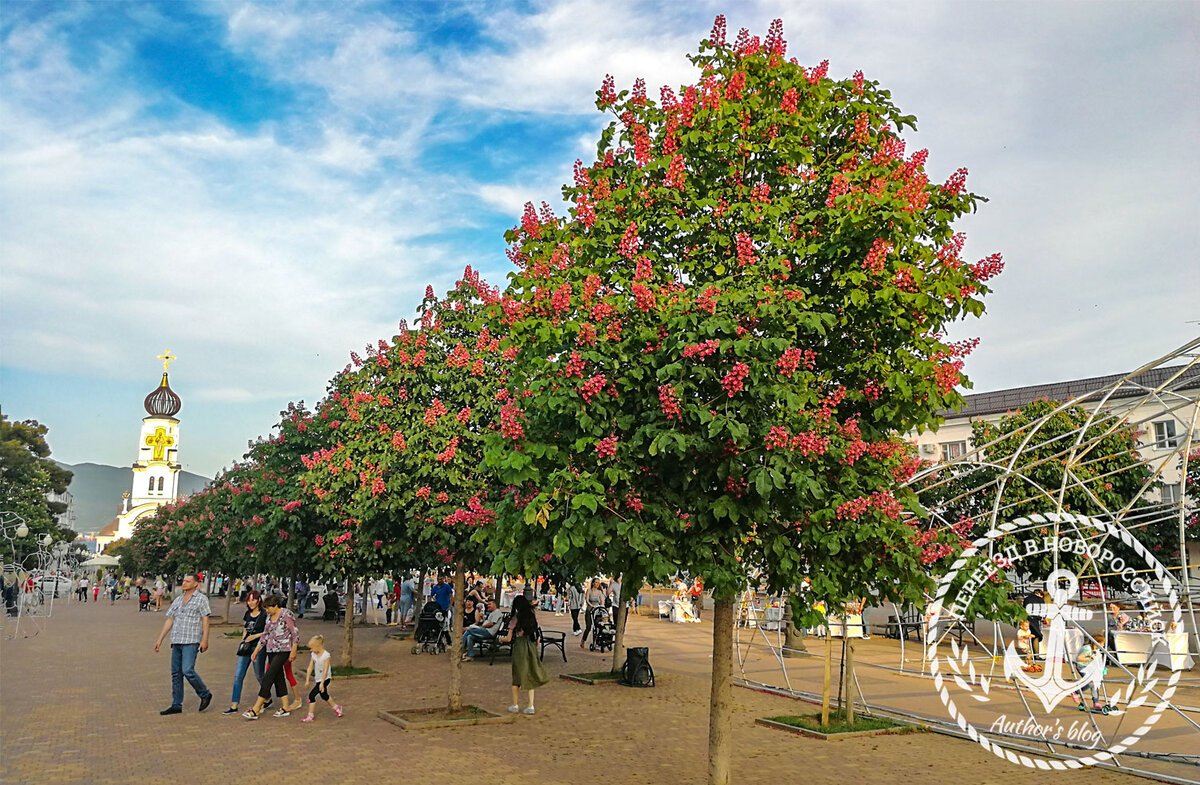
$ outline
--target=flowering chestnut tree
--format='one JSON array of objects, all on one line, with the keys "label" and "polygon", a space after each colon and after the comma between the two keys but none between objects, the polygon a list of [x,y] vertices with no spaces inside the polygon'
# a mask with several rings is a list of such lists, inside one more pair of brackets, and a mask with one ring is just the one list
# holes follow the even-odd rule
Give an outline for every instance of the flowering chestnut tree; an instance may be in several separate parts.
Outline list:
[{"label": "flowering chestnut tree", "polygon": [[788,59],[778,20],[763,41],[743,30],[730,44],[722,16],[692,59],[700,81],[650,98],[641,79],[625,92],[606,79],[596,105],[616,118],[600,136],[596,162],[576,164],[574,182],[562,190],[571,207],[566,217],[527,205],[521,224],[507,235],[516,271],[499,309],[517,359],[491,457],[520,495],[503,510],[496,532],[531,564],[545,555],[620,549],[632,568],[657,579],[677,570],[702,575],[715,597],[709,781],[729,782],[733,598],[753,577],[783,591],[810,577],[812,599],[834,604],[874,591],[884,598],[915,599],[926,584],[915,536],[902,515],[920,512],[913,492],[898,488],[918,464],[895,434],[938,423],[938,411],[961,405],[962,365],[972,344],[946,341],[947,324],[982,311],[989,280],[1002,269],[998,256],[967,264],[952,223],[980,201],[965,189],[965,169],[941,183],[930,181],[924,150],[907,154],[901,132],[916,122],[894,106],[888,92],[858,73],[847,79],[830,78],[827,62],[810,68]]},{"label": "flowering chestnut tree", "polygon": [[294,599],[295,578],[302,572],[329,572],[319,569],[318,552],[315,537],[329,528],[331,522],[326,513],[318,508],[307,489],[303,458],[327,445],[330,441],[327,429],[313,426],[313,416],[303,402],[291,402],[280,414],[280,419],[270,434],[251,443],[238,472],[242,482],[233,487],[234,504],[251,536],[247,548],[255,554],[260,572],[288,577],[288,599]]},{"label": "flowering chestnut tree", "polygon": [[502,385],[514,350],[502,355],[499,337],[486,325],[485,312],[500,296],[468,267],[455,288],[439,300],[430,286],[421,305],[419,326],[411,330],[402,322],[398,336],[368,348],[367,357],[353,356],[355,367],[339,377],[320,416],[335,435],[333,445],[306,457],[307,480],[319,506],[339,523],[317,542],[331,559],[357,558],[359,554],[387,554],[387,564],[454,566],[455,595],[448,709],[461,710],[461,636],[465,568],[484,564],[484,543],[472,541],[475,534],[493,521],[496,489],[483,459],[484,441],[507,393]]}]

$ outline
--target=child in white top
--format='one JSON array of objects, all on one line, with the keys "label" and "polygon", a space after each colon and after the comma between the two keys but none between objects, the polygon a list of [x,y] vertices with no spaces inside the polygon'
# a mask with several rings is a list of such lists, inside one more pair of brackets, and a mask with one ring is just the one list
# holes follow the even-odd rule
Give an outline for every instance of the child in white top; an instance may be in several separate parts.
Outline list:
[{"label": "child in white top", "polygon": [[1033,636],[1028,619],[1019,621],[1018,626],[1016,648],[1019,655],[1026,659],[1027,664],[1023,670],[1032,671],[1037,668],[1033,659],[1032,646]]},{"label": "child in white top", "polygon": [[[315,683],[308,695],[309,708],[307,716],[303,718],[301,722],[310,722],[314,721],[315,701],[319,694],[323,701],[329,702],[328,686],[332,677],[331,658],[330,652],[325,649],[323,636],[317,635],[310,639],[308,645],[311,651],[311,657],[305,676],[305,687],[314,680]],[[343,713],[342,705],[334,703],[333,709],[337,717],[341,717]]]}]

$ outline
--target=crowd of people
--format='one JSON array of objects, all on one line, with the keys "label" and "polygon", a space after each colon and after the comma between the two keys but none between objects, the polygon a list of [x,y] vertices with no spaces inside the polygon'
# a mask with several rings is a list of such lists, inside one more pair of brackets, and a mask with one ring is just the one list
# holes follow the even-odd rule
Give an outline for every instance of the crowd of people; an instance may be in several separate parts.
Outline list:
[{"label": "crowd of people", "polygon": [[[220,585],[245,604],[229,703],[222,714],[256,720],[278,702],[272,717],[285,718],[305,706],[301,690],[307,690],[307,710],[301,722],[314,722],[319,702],[328,705],[336,717],[342,717],[345,709],[330,696],[333,671],[330,653],[321,634],[310,637],[307,643],[309,654],[302,687],[298,683],[292,667],[300,652],[298,621],[321,593],[301,580],[292,586],[297,610],[293,614],[282,591],[288,587],[277,580],[263,580],[264,591],[254,588],[253,578],[222,580]],[[464,599],[463,642],[464,659],[473,659],[483,641],[493,638],[512,647],[512,712],[535,714],[534,691],[550,681],[537,653],[538,623],[534,606],[523,593],[514,593],[508,611],[500,609],[496,587],[480,578],[470,582]],[[199,711],[207,710],[214,696],[195,668],[198,654],[208,651],[212,610],[208,595],[200,589],[202,576],[191,572],[183,576],[178,595],[171,600],[153,650],[158,653],[169,638],[171,656],[172,702],[160,715],[182,714],[185,681],[199,698]],[[398,579],[388,576],[352,586],[365,602],[358,612],[385,613],[385,625],[406,626],[416,623],[418,598],[438,609],[448,621],[453,611],[454,589],[445,575],[421,587],[411,575]],[[258,689],[252,706],[242,709],[242,693],[247,673],[253,673]],[[592,600],[597,603],[604,590],[596,580]],[[329,585],[328,602],[340,602],[340,595]],[[525,707],[520,706],[520,690],[528,693]],[[504,591],[522,588],[509,583]],[[618,598],[621,586],[614,581]]]}]

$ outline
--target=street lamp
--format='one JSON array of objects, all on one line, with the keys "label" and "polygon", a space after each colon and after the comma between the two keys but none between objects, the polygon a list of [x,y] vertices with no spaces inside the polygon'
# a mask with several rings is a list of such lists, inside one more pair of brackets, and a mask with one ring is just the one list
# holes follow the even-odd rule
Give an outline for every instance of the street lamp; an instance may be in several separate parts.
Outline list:
[{"label": "street lamp", "polygon": [[22,522],[15,530],[15,537],[22,539],[29,535],[29,530],[27,526]]}]

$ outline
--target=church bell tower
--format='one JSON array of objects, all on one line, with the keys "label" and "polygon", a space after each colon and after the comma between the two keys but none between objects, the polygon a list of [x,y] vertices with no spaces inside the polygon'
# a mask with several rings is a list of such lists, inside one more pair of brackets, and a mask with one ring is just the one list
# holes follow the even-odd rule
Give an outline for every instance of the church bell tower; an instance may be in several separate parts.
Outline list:
[{"label": "church bell tower", "polygon": [[176,499],[179,495],[179,477],[180,465],[177,460],[179,445],[179,421],[176,417],[182,406],[181,398],[169,387],[168,372],[169,362],[175,358],[168,351],[158,358],[163,360],[164,370],[159,386],[145,397],[144,406],[147,416],[143,419],[139,437],[137,458],[133,464],[133,480],[129,502],[132,507],[148,504],[160,505]]}]

